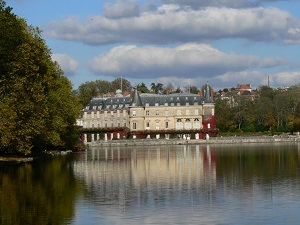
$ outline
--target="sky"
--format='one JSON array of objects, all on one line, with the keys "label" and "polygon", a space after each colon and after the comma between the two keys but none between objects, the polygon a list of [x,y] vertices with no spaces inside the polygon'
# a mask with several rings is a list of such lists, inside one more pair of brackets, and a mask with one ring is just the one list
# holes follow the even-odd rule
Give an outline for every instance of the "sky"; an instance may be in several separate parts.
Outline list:
[{"label": "sky", "polygon": [[12,12],[26,20],[28,24],[38,27],[43,31],[42,37],[52,52],[52,58],[60,64],[65,74],[71,81],[75,90],[84,82],[99,80],[111,81],[121,77],[130,81],[133,86],[143,82],[149,87],[151,83],[171,84],[175,87],[186,87],[190,85],[200,87],[208,82],[215,91],[226,88],[235,87],[239,84],[250,84],[255,89],[262,85],[269,85],[273,87],[284,87],[300,84],[300,0],[139,0],[113,0],[109,1],[89,0],[6,0],[7,5],[13,8]]}]

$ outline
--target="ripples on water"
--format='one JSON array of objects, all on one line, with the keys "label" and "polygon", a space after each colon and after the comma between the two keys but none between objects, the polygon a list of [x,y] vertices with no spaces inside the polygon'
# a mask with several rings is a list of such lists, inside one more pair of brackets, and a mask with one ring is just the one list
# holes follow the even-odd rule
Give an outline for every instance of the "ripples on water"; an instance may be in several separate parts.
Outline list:
[{"label": "ripples on water", "polygon": [[253,144],[249,145],[206,145],[135,147],[99,148],[90,149],[83,153],[77,153],[67,157],[63,156],[45,160],[39,160],[29,163],[0,167],[0,224],[66,224],[75,225],[114,224],[300,224],[298,213],[300,206],[300,190],[299,186],[300,162],[300,152],[298,144]]},{"label": "ripples on water", "polygon": [[[288,146],[280,147],[267,145],[233,146],[168,146],[144,148],[115,148],[91,149],[73,164],[76,178],[84,181],[87,192],[84,200],[78,203],[77,215],[85,217],[87,224],[96,224],[95,220],[102,224],[279,224],[300,222],[297,213],[299,206],[299,182],[298,173],[299,169],[298,146]],[[91,210],[88,214],[82,211],[87,208]],[[80,224],[76,218],[72,224]]]}]

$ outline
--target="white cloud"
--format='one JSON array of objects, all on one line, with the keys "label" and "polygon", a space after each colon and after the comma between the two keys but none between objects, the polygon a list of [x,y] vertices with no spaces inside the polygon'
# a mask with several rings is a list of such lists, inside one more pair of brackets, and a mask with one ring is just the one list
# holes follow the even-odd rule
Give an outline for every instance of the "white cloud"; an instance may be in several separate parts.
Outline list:
[{"label": "white cloud", "polygon": [[108,53],[100,55],[91,60],[90,65],[91,70],[96,74],[117,75],[125,75],[132,78],[139,78],[152,79],[162,77],[168,77],[186,79],[201,77],[204,79],[211,78],[229,72],[236,72],[250,69],[274,67],[285,64],[285,60],[278,58],[263,58],[252,55],[239,55],[222,52],[208,44],[203,44],[189,43],[172,48],[168,47],[158,47],[150,46],[138,47],[134,45],[124,45],[113,48]]},{"label": "white cloud", "polygon": [[140,10],[139,6],[135,5],[133,1],[128,1],[120,0],[115,3],[108,2],[104,3],[103,9],[104,11],[104,16],[108,18],[119,18],[130,17],[139,16],[140,12]]},{"label": "white cloud", "polygon": [[75,60],[69,56],[65,54],[53,54],[52,57],[53,60],[58,62],[58,63],[63,70],[65,75],[68,76],[73,76],[76,70],[79,65],[79,63]]},{"label": "white cloud", "polygon": [[283,1],[288,2],[293,0],[209,0],[205,1],[197,0],[161,0],[161,2],[168,4],[176,4],[180,5],[189,6],[196,9],[203,7],[221,7],[236,8],[255,7],[263,5],[265,3],[276,2]]},{"label": "white cloud", "polygon": [[135,17],[129,17],[130,13],[124,18],[125,12],[120,10],[120,5],[115,5],[105,12],[115,18],[111,18],[100,15],[96,15],[83,22],[75,18],[67,18],[61,21],[52,21],[45,29],[48,36],[59,39],[77,41],[93,45],[100,45],[114,43],[141,43],[162,44],[173,43],[196,42],[203,40],[211,40],[227,38],[241,38],[253,41],[264,41],[266,42],[277,41],[289,43],[298,43],[300,40],[299,32],[296,32],[300,25],[300,21],[295,18],[288,12],[275,8],[261,8],[263,7],[239,9],[210,7],[194,10],[189,7],[181,7],[174,5],[163,5],[159,7],[154,11],[145,11],[137,13],[132,13]]},{"label": "white cloud", "polygon": [[276,74],[270,76],[270,83],[274,86],[279,86],[283,87],[286,86],[290,86],[298,84],[300,84],[300,71],[295,71],[297,72],[284,72]]}]

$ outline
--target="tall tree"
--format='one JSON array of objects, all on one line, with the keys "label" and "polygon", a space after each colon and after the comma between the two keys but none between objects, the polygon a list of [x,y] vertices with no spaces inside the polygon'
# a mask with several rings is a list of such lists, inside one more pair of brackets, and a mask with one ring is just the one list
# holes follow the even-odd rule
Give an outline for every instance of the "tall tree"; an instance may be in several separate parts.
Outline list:
[{"label": "tall tree", "polygon": [[[74,125],[76,118],[80,114],[79,105],[77,99],[73,96],[70,82],[65,78],[62,77],[62,72],[57,63],[52,61],[51,56],[51,52],[41,37],[41,33],[39,29],[27,25],[25,21],[12,13],[10,7],[6,7],[6,3],[0,0],[0,30],[1,34],[0,47],[0,135],[0,146],[8,152],[30,153],[35,146],[36,140],[39,140],[39,144],[53,146],[57,144],[61,147],[64,147],[66,130]],[[65,105],[69,106],[70,114],[66,113],[56,115]],[[61,95],[57,95],[54,100],[52,96],[56,94],[57,87],[70,98],[65,98]],[[52,119],[55,115],[60,121],[64,121],[64,125],[61,127],[62,123],[57,123]],[[49,126],[53,121],[53,125],[50,129]],[[56,112],[52,112],[55,108]]]}]

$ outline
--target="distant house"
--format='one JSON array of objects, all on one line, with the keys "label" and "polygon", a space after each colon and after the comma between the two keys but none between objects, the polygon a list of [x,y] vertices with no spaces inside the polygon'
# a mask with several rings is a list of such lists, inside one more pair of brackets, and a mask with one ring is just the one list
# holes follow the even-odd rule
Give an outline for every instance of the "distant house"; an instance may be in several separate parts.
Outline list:
[{"label": "distant house", "polygon": [[171,138],[200,139],[207,135],[212,136],[217,136],[215,109],[215,105],[212,100],[210,87],[207,85],[206,95],[203,97],[197,94],[183,93],[179,93],[166,95],[152,94],[141,94],[136,90],[130,95],[124,96],[118,90],[114,97],[97,98],[93,98],[83,111],[83,114],[78,123],[82,125],[83,136],[86,142],[89,133],[90,141],[119,139],[128,138],[146,138],[157,139],[162,138],[167,139]]},{"label": "distant house", "polygon": [[238,94],[243,94],[245,92],[250,92],[250,94],[252,90],[251,85],[252,84],[237,84],[236,92],[237,90],[238,92]]}]

